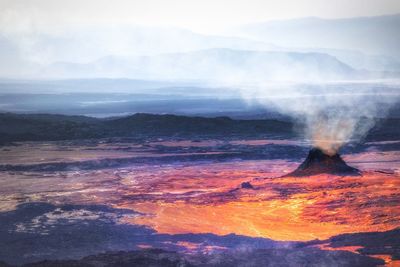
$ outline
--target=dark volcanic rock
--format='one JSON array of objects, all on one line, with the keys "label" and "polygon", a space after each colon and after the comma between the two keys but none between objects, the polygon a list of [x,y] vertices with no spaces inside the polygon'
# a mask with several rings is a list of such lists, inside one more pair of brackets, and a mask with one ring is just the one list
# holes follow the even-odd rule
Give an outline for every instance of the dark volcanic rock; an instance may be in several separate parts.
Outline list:
[{"label": "dark volcanic rock", "polygon": [[356,251],[360,254],[366,256],[381,255],[385,255],[390,256],[392,260],[400,260],[400,228],[395,228],[395,229],[383,232],[372,232],[352,233],[337,235],[330,238],[326,240],[315,240],[297,244],[297,248],[312,247],[318,245],[324,244],[328,246],[333,248],[354,247],[361,247]]},{"label": "dark volcanic rock", "polygon": [[79,260],[49,260],[33,263],[23,265],[23,267],[95,267],[99,266],[110,267],[129,267],[133,266],[142,267],[140,266],[146,267],[150,266],[155,267],[178,267],[176,266],[188,267],[192,266],[180,255],[175,252],[169,252],[158,249],[149,249],[151,250],[146,250],[126,252],[122,251],[104,253],[85,257]]},{"label": "dark volcanic rock", "polygon": [[139,137],[192,136],[230,136],[234,135],[245,136],[284,136],[288,138],[294,136],[292,129],[293,123],[285,121],[279,121],[274,119],[256,120],[235,120],[228,117],[217,117],[213,118],[180,116],[174,115],[160,115],[139,113],[125,117],[102,119],[93,118],[81,116],[74,116],[43,114],[24,114],[0,113],[0,143],[6,144],[15,141],[37,141],[78,140],[96,138],[123,137]]},{"label": "dark volcanic rock", "polygon": [[[37,264],[31,266],[82,266],[76,264],[82,264],[98,266],[125,266],[118,263],[118,259],[128,259],[127,262],[133,262],[130,266],[171,266],[163,262],[166,255],[170,260],[173,255],[155,251],[125,254],[109,254],[101,256],[102,261],[112,256],[116,263],[112,265],[91,264],[93,262],[78,260],[91,255],[95,255],[107,251],[127,251],[140,248],[143,244],[156,248],[160,248],[168,251],[185,252],[189,249],[182,244],[186,242],[197,244],[196,251],[202,251],[210,247],[233,249],[245,247],[251,249],[286,248],[291,246],[292,242],[276,241],[270,239],[250,237],[232,234],[223,236],[212,234],[159,234],[150,228],[139,225],[117,223],[120,217],[139,214],[131,210],[117,209],[100,205],[53,205],[41,202],[32,202],[18,205],[16,210],[0,212],[0,267],[19,266],[23,264]],[[138,261],[150,262],[155,259],[160,260],[160,265],[140,265]]]},{"label": "dark volcanic rock", "polygon": [[332,237],[328,240],[331,247],[356,246],[361,246],[360,252],[365,255],[378,255],[376,254],[390,255],[393,260],[400,260],[400,227],[392,230],[384,232],[377,232],[345,234],[340,235]]},{"label": "dark volcanic rock", "polygon": [[325,153],[321,150],[317,148],[310,149],[310,151],[306,159],[296,170],[286,176],[309,176],[318,174],[322,173],[338,175],[360,175],[360,171],[358,169],[348,166],[340,156],[341,155],[337,154],[331,156]]},{"label": "dark volcanic rock", "polygon": [[142,267],[146,267],[150,266],[155,267],[216,267],[263,266],[292,267],[304,266],[317,267],[323,266],[330,267],[338,266],[349,267],[375,267],[384,264],[383,260],[373,258],[345,251],[326,251],[313,248],[300,248],[298,249],[266,249],[248,250],[228,251],[220,253],[211,253],[186,255],[178,253],[156,249],[145,250],[126,252],[122,251],[116,252],[109,252],[85,257],[79,260],[64,260],[44,261],[23,265],[22,267],[93,267],[101,266],[110,267],[129,267],[133,266]]},{"label": "dark volcanic rock", "polygon": [[253,185],[249,182],[244,182],[241,184],[241,188],[248,189],[254,189]]}]

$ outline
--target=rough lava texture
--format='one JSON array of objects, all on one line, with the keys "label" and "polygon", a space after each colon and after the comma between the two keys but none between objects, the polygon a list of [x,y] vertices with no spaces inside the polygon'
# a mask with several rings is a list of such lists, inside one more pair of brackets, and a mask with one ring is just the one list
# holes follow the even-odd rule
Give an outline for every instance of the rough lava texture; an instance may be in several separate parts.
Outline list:
[{"label": "rough lava texture", "polygon": [[323,173],[336,175],[353,176],[357,176],[362,174],[358,169],[348,166],[338,153],[332,156],[325,153],[320,149],[314,148],[310,150],[308,155],[304,162],[294,171],[286,176],[300,176],[298,177],[306,176],[310,176]]}]

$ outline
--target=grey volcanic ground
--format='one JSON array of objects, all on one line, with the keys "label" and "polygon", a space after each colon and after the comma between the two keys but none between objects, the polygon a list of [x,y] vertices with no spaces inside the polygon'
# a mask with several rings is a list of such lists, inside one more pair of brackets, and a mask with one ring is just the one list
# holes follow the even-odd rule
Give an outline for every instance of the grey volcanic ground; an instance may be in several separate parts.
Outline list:
[{"label": "grey volcanic ground", "polygon": [[[22,4],[18,1],[4,1],[0,14],[0,198],[0,266],[96,267],[155,266],[399,266],[400,262],[400,92],[399,14],[363,17],[322,19],[314,17],[271,21],[233,26],[222,34],[199,33],[184,28],[151,26],[132,15],[136,11],[146,16],[160,11],[178,21],[184,18],[195,21],[184,6],[155,9],[150,5],[113,4],[113,9],[96,2],[96,8],[82,3]],[[315,135],[309,133],[315,122],[334,127],[335,133],[344,130],[347,143],[335,158],[312,154],[302,165],[311,147],[309,139],[316,141]],[[102,9],[113,23],[100,24],[97,17]],[[222,5],[216,5],[215,14],[231,12]],[[355,13],[364,15],[368,4]],[[124,10],[129,18],[111,10]],[[211,19],[204,26],[218,24]],[[52,8],[63,11],[52,14]],[[348,136],[345,130],[355,128]],[[160,16],[155,24],[165,21]],[[310,6],[302,3],[301,10]]]},{"label": "grey volcanic ground", "polygon": [[[274,172],[284,174],[279,166],[289,166],[293,169],[304,159],[309,149],[309,144],[298,140],[293,132],[291,123],[272,120],[256,121],[236,121],[226,118],[209,119],[171,116],[138,115],[125,118],[105,121],[83,117],[73,117],[2,114],[3,128],[9,131],[25,129],[16,140],[9,139],[11,135],[4,135],[0,156],[1,209],[0,218],[0,256],[3,266],[123,266],[363,266],[377,266],[384,263],[383,259],[372,256],[379,254],[386,255],[394,261],[400,259],[400,233],[398,229],[383,232],[351,234],[336,236],[329,239],[306,242],[292,241],[275,241],[271,239],[234,234],[222,235],[206,233],[167,234],[158,232],[148,225],[125,223],[146,214],[130,209],[116,208],[114,204],[147,200],[173,202],[179,199],[186,201],[195,201],[201,190],[190,189],[191,180],[187,181],[188,190],[184,192],[173,191],[174,178],[169,181],[143,180],[141,185],[130,182],[124,185],[127,175],[156,171],[152,175],[172,169],[193,168],[200,170],[212,164],[229,164],[250,163],[259,164],[271,162],[268,170],[283,161]],[[346,147],[342,150],[343,154],[395,153],[399,148],[397,120],[392,119],[390,123],[384,122],[371,133],[366,144]],[[108,122],[114,130],[123,133],[130,124],[135,125],[141,123],[142,134],[137,137],[81,138],[84,133],[84,127],[98,127],[107,133]],[[235,190],[223,193],[207,193],[210,200],[220,198],[228,201],[237,197],[241,190],[255,190],[250,183],[242,183],[244,177],[232,178],[227,187]],[[379,163],[364,161],[352,163],[365,170],[377,170],[376,165],[385,176],[398,172],[390,167],[398,163],[399,158],[390,156],[388,161]],[[56,129],[68,122],[77,126],[68,133],[75,133],[76,140],[68,140],[56,130],[52,132],[55,141],[46,141],[49,125]],[[163,132],[155,132],[152,124],[154,120],[164,125]],[[292,188],[279,188],[281,196],[293,194]],[[171,136],[168,125],[173,125],[180,132]],[[356,247],[358,251],[350,251],[341,247]],[[399,195],[394,195],[392,200],[395,206]],[[224,132],[237,132],[225,138]],[[203,190],[216,190],[208,184]],[[167,191],[156,192],[165,186]],[[256,127],[265,124],[265,129]],[[323,249],[328,244],[332,249]],[[248,129],[254,129],[249,136]],[[192,124],[200,128],[190,128]]]}]

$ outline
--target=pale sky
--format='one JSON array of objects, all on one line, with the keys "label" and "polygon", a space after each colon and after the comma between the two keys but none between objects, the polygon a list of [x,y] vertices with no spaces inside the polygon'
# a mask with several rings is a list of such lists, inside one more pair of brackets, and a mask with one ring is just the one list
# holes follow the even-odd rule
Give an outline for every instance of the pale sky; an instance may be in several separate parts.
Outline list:
[{"label": "pale sky", "polygon": [[337,18],[400,13],[400,0],[394,0],[196,0],[113,0],[0,0],[0,31],[46,31],[72,27],[78,27],[88,25],[119,24],[159,26],[177,26],[204,33],[214,33],[226,27],[241,24],[277,19],[284,19],[313,16],[325,18]]}]

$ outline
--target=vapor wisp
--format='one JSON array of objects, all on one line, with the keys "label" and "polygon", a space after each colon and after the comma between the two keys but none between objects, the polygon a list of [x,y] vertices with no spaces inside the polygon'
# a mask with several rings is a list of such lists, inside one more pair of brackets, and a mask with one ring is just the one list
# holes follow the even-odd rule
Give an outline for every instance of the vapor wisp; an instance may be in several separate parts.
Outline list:
[{"label": "vapor wisp", "polygon": [[259,86],[243,89],[242,94],[248,101],[253,102],[261,103],[269,109],[273,108],[283,114],[288,115],[294,119],[298,124],[302,125],[301,130],[305,138],[310,141],[313,147],[318,148],[328,155],[335,155],[343,145],[350,142],[354,143],[361,142],[378,120],[384,118],[392,107],[398,103],[400,99],[400,95],[396,86],[379,86],[375,83],[364,83],[360,84],[348,83],[343,83],[332,85],[321,84],[315,85],[287,85]]},{"label": "vapor wisp", "polygon": [[306,116],[306,124],[305,133],[307,138],[312,142],[312,146],[321,149],[326,154],[332,156],[338,153],[339,149],[345,144],[352,141],[357,142],[361,141],[375,124],[375,118],[369,117],[360,117],[353,114],[351,110],[346,109],[345,111],[334,109],[336,110],[324,111],[320,111],[313,115]]}]

